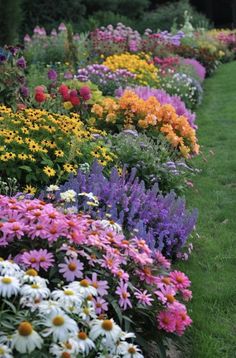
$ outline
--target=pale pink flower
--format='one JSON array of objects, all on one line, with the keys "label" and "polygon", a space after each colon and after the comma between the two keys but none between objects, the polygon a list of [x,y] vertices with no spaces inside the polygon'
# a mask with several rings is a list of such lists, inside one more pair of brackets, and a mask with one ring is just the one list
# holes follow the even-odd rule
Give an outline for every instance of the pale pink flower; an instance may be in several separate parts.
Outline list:
[{"label": "pale pink flower", "polygon": [[176,292],[173,287],[169,286],[162,286],[160,289],[160,290],[154,292],[155,294],[158,298],[163,304],[173,304],[175,302],[175,298]]},{"label": "pale pink flower", "polygon": [[95,297],[97,298],[93,298],[93,301],[95,305],[95,311],[97,315],[98,313],[98,315],[103,313],[107,311],[108,311],[108,302],[104,300],[104,299],[100,297]]},{"label": "pale pink flower", "polygon": [[40,268],[46,270],[50,267],[53,266],[54,261],[53,254],[48,252],[46,249],[41,249],[37,250],[32,250],[28,252],[23,253],[21,256],[20,261],[24,264],[29,267],[31,267],[39,271]]},{"label": "pale pink flower", "polygon": [[125,311],[128,307],[132,308],[132,306],[131,302],[129,298],[130,297],[130,293],[127,291],[128,287],[128,283],[123,283],[125,282],[121,281],[115,292],[116,293],[120,296],[119,303],[120,307],[124,309]]},{"label": "pale pink flower", "polygon": [[135,297],[137,298],[139,303],[143,305],[151,306],[152,305],[152,301],[154,301],[154,299],[153,299],[151,294],[150,293],[149,295],[147,290],[142,291],[137,289],[136,290],[134,293]]},{"label": "pale pink flower", "polygon": [[80,278],[83,276],[83,272],[82,271],[84,267],[83,263],[76,259],[71,259],[65,258],[65,263],[62,263],[58,265],[60,269],[59,270],[59,271],[68,282],[74,281],[76,278]]},{"label": "pale pink flower", "polygon": [[98,295],[103,296],[108,294],[107,288],[108,290],[109,286],[108,288],[108,282],[104,280],[105,281],[99,280],[98,281],[97,274],[98,273],[93,272],[92,275],[92,279],[89,279],[87,276],[86,279],[88,280],[89,284],[93,286],[93,287],[97,289]]},{"label": "pale pink flower", "polygon": [[168,260],[164,257],[160,251],[156,251],[154,255],[154,257],[156,261],[160,266],[164,268],[169,269],[171,265],[169,260]]}]

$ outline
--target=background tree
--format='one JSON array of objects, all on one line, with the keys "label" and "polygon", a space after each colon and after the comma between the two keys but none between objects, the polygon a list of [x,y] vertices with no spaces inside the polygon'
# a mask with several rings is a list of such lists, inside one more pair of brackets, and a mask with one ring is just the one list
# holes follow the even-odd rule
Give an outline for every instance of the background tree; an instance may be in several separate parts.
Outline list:
[{"label": "background tree", "polygon": [[0,0],[0,23],[1,27],[0,34],[0,43],[1,45],[10,44],[17,42],[19,36],[19,32],[20,26],[22,22],[22,17],[21,0]]}]

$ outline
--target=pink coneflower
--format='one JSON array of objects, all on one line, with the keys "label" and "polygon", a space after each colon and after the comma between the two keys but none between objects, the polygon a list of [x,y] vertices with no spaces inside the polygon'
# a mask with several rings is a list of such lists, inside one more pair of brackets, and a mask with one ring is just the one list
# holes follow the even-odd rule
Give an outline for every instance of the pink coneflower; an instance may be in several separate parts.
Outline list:
[{"label": "pink coneflower", "polygon": [[159,326],[160,329],[163,329],[168,332],[174,332],[175,330],[175,321],[173,313],[169,311],[162,311],[158,313],[157,319]]},{"label": "pink coneflower", "polygon": [[104,300],[104,299],[100,297],[97,297],[93,299],[93,301],[95,305],[95,310],[96,314],[99,314],[97,315],[104,313],[106,311],[108,311],[108,302]]},{"label": "pink coneflower", "polygon": [[172,281],[169,276],[167,276],[161,275],[157,277],[156,280],[156,284],[158,288],[163,288],[161,287],[169,285],[173,286],[172,283]]},{"label": "pink coneflower", "polygon": [[49,242],[56,241],[59,237],[64,236],[65,232],[65,226],[63,222],[59,221],[57,222],[55,222],[50,225],[49,224],[46,228],[46,233],[45,238],[47,238]]},{"label": "pink coneflower", "polygon": [[53,254],[48,252],[46,249],[42,249],[38,250],[32,250],[28,252],[23,253],[21,256],[20,261],[27,266],[36,269],[38,272],[40,268],[46,270],[50,267],[53,266],[54,261]]},{"label": "pink coneflower", "polygon": [[175,297],[176,292],[173,287],[169,286],[162,286],[160,289],[160,290],[154,292],[155,294],[162,303],[164,304],[168,303],[169,304],[173,304],[175,301]]},{"label": "pink coneflower", "polygon": [[146,282],[148,284],[156,284],[157,280],[157,277],[152,274],[152,271],[150,267],[146,266],[147,267],[143,267],[142,270],[137,270],[136,272],[141,280]]},{"label": "pink coneflower", "polygon": [[172,282],[178,290],[184,289],[189,287],[191,284],[191,282],[187,276],[183,273],[175,270],[176,271],[171,272],[170,275],[169,275]]},{"label": "pink coneflower", "polygon": [[97,277],[97,273],[93,272],[92,275],[92,279],[86,278],[88,280],[89,284],[93,286],[93,287],[97,289],[98,295],[103,296],[108,294],[107,288],[108,290],[109,286],[108,288],[108,282],[106,281],[98,280]]},{"label": "pink coneflower", "polygon": [[128,281],[129,279],[129,274],[122,269],[115,269],[111,270],[112,273],[120,279],[125,280],[123,281]]},{"label": "pink coneflower", "polygon": [[147,306],[151,306],[152,305],[152,301],[154,301],[154,300],[151,295],[150,293],[149,295],[147,290],[142,291],[137,289],[136,290],[134,293],[135,297],[137,298],[139,303],[146,306],[147,304]]},{"label": "pink coneflower", "polygon": [[187,289],[183,289],[182,291],[181,289],[182,298],[183,296],[184,301],[190,301],[192,298],[192,291]]},{"label": "pink coneflower", "polygon": [[124,309],[125,311],[128,307],[132,308],[132,306],[131,302],[129,298],[130,297],[130,293],[127,291],[128,285],[128,283],[123,283],[125,282],[121,281],[115,292],[116,293],[120,296],[119,303],[120,307]]},{"label": "pink coneflower", "polygon": [[83,263],[76,259],[71,259],[65,258],[65,263],[59,264],[59,271],[68,282],[74,281],[76,278],[80,278],[83,276],[83,272],[82,271],[84,267]]},{"label": "pink coneflower", "polygon": [[103,255],[103,259],[100,260],[101,267],[104,267],[110,269],[110,270],[119,269],[119,266],[121,262],[119,257],[118,256],[111,253],[106,253],[106,255]]},{"label": "pink coneflower", "polygon": [[154,255],[154,257],[156,261],[160,266],[164,268],[169,269],[171,265],[169,260],[168,260],[164,257],[160,251],[156,251]]},{"label": "pink coneflower", "polygon": [[4,237],[8,239],[15,238],[20,239],[25,234],[24,231],[26,228],[24,224],[21,223],[23,222],[12,220],[11,222],[7,222],[2,224],[1,230],[3,234],[3,238]]}]

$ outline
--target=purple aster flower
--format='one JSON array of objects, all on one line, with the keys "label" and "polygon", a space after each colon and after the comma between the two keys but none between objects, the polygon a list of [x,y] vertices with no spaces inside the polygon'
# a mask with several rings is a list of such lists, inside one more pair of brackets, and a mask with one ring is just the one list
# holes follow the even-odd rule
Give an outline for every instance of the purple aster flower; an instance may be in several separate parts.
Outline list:
[{"label": "purple aster flower", "polygon": [[29,88],[25,86],[23,86],[20,88],[20,92],[23,97],[28,97],[30,93]]},{"label": "purple aster flower", "polygon": [[125,284],[123,281],[121,281],[115,292],[116,294],[120,296],[119,301],[118,301],[121,308],[123,308],[125,311],[128,307],[132,308],[132,304],[129,298],[130,297],[130,293],[128,291],[128,285],[127,281]]},{"label": "purple aster flower", "polygon": [[93,301],[95,305],[95,310],[96,314],[100,315],[101,314],[107,311],[108,311],[108,302],[104,300],[104,299],[100,297],[97,297],[93,299]]},{"label": "purple aster flower", "polygon": [[79,278],[83,277],[83,273],[82,271],[84,267],[83,263],[76,259],[68,259],[66,256],[65,261],[65,263],[59,264],[59,271],[68,282],[72,282],[73,281],[77,278]]},{"label": "purple aster flower", "polygon": [[58,76],[56,71],[53,69],[51,69],[49,70],[47,76],[48,74],[48,79],[54,81],[58,80],[57,79],[57,75]]}]

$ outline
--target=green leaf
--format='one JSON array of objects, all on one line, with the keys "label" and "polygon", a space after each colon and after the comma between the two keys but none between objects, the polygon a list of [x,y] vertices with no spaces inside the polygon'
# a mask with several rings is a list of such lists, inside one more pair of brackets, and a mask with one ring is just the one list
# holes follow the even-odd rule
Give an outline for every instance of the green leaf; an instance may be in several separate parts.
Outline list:
[{"label": "green leaf", "polygon": [[28,172],[32,172],[32,169],[28,166],[23,166],[25,165],[21,166],[18,168],[24,170]]}]

